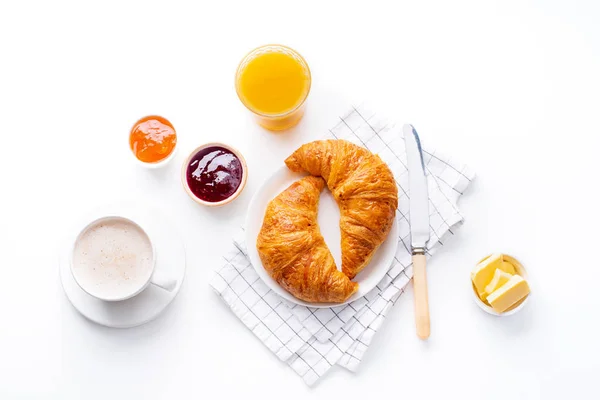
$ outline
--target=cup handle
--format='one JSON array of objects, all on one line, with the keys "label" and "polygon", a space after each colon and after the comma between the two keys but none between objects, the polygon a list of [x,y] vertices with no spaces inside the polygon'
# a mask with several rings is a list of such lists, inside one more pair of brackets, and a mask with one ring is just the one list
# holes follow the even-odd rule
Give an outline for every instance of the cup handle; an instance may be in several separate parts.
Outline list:
[{"label": "cup handle", "polygon": [[150,283],[170,292],[174,290],[176,286],[177,281],[167,276],[159,271],[155,271],[151,279]]}]

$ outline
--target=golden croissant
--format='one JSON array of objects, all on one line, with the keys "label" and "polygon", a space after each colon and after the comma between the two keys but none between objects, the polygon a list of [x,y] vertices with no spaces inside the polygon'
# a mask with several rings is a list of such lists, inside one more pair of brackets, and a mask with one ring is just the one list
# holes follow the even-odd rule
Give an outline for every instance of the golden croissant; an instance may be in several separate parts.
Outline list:
[{"label": "golden croissant", "polygon": [[268,205],[256,244],[263,266],[272,278],[281,286],[297,298],[309,302],[343,302],[358,290],[358,285],[337,269],[333,258],[320,232],[317,222],[317,216],[320,193],[324,187],[325,183],[322,178],[308,176],[294,183],[272,200]]},{"label": "golden croissant", "polygon": [[341,216],[340,220],[342,259],[342,272],[352,279],[367,265],[375,252],[387,236],[392,226],[398,202],[397,188],[394,177],[388,166],[377,156],[366,149],[344,140],[320,140],[303,145],[284,161],[289,169],[296,172],[305,171],[314,176],[322,176],[337,202]]}]

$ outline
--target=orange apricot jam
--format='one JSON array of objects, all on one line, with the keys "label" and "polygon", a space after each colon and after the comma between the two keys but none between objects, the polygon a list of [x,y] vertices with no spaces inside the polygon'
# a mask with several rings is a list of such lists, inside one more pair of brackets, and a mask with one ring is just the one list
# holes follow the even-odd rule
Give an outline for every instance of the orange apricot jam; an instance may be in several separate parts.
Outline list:
[{"label": "orange apricot jam", "polygon": [[156,163],[165,159],[171,155],[175,148],[177,140],[177,136],[173,125],[166,119],[162,117],[153,115],[142,118],[135,123],[131,130],[129,140],[131,149],[135,156],[141,161],[147,163]]}]

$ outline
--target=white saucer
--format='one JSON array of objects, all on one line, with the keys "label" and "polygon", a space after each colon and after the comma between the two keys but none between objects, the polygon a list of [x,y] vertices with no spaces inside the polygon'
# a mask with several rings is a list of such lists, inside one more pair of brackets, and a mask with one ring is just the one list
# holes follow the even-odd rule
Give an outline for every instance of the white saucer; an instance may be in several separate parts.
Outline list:
[{"label": "white saucer", "polygon": [[[159,213],[153,210],[140,209],[140,206],[120,205],[112,205],[97,209],[75,222],[70,228],[59,249],[59,268],[61,282],[67,297],[75,308],[87,319],[104,326],[116,328],[129,328],[144,324],[154,319],[169,305],[179,292],[185,275],[186,261],[185,248],[181,239],[174,227]],[[177,281],[174,291],[169,292],[151,284],[143,291],[134,297],[126,300],[115,302],[107,302],[94,298],[82,290],[74,279],[70,267],[69,257],[76,236],[87,223],[102,216],[121,216],[130,218],[135,221],[139,221],[155,245],[156,253],[156,269]]]},{"label": "white saucer", "polygon": [[[254,269],[267,286],[281,297],[293,303],[313,308],[328,308],[344,305],[363,297],[379,284],[391,266],[395,255],[398,242],[399,230],[396,218],[386,239],[375,253],[367,266],[357,275],[353,281],[359,283],[359,290],[344,303],[310,303],[298,299],[284,289],[267,273],[262,264],[255,243],[261,228],[268,203],[290,185],[302,177],[307,175],[291,172],[286,166],[282,167],[269,177],[257,191],[252,199],[248,208],[246,223],[246,234],[247,252]],[[341,264],[341,235],[339,225],[340,214],[339,209],[330,191],[326,189],[321,193],[318,216],[320,230],[336,262],[338,269]]]}]

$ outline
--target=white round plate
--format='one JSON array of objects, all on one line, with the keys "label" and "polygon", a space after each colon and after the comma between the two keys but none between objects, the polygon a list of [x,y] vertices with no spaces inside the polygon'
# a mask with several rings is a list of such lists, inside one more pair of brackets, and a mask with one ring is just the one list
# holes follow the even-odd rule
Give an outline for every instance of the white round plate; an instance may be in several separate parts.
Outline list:
[{"label": "white round plate", "polygon": [[[387,238],[373,256],[369,264],[353,280],[359,284],[359,290],[344,303],[309,303],[296,298],[284,289],[267,273],[262,264],[255,244],[262,225],[265,212],[269,202],[290,185],[305,175],[292,172],[283,166],[264,182],[255,194],[249,205],[246,222],[246,240],[248,256],[257,273],[269,288],[286,300],[297,304],[314,308],[327,308],[349,303],[365,295],[370,291],[382,280],[392,264],[398,242],[398,225],[396,219]],[[321,232],[332,254],[339,270],[341,266],[341,235],[339,225],[340,214],[338,206],[329,190],[325,189],[321,194],[319,207],[318,220]]]},{"label": "white round plate", "polygon": [[[60,279],[66,295],[74,307],[86,318],[101,325],[116,328],[128,328],[142,325],[156,318],[171,302],[178,294],[185,276],[186,260],[185,249],[180,237],[177,232],[169,222],[157,212],[143,209],[139,206],[119,205],[101,207],[89,213],[85,217],[74,223],[60,246],[59,263]],[[173,291],[169,292],[151,284],[139,294],[130,299],[114,302],[108,302],[97,299],[83,291],[74,279],[70,267],[70,254],[72,250],[74,241],[82,228],[92,221],[103,216],[120,216],[128,218],[140,224],[154,243],[156,252],[156,269],[160,271],[177,282]]]}]

